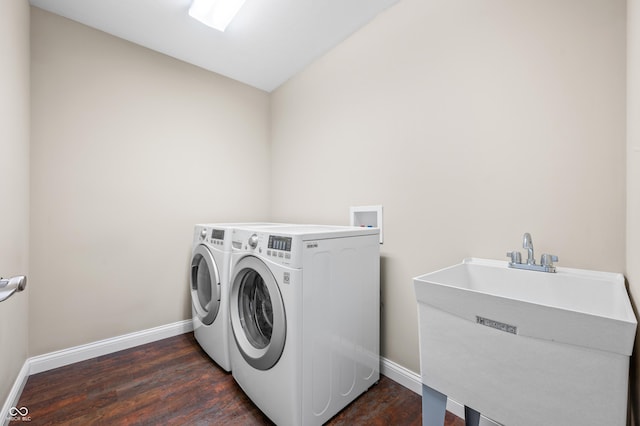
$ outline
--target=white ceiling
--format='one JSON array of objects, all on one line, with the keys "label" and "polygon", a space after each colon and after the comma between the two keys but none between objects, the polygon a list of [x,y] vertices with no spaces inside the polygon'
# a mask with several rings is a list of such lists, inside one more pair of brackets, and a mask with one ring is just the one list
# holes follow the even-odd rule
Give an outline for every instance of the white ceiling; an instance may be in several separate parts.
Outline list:
[{"label": "white ceiling", "polygon": [[208,27],[189,17],[187,12],[192,0],[29,0],[32,5],[132,42],[269,92],[275,89],[319,57],[370,21],[379,13],[399,0],[248,0],[224,33]]}]

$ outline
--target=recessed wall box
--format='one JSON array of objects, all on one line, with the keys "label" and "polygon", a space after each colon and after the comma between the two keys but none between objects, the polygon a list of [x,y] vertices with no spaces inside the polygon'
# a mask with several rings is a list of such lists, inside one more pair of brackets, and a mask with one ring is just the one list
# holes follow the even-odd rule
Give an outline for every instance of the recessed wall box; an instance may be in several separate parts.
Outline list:
[{"label": "recessed wall box", "polygon": [[371,206],[364,206],[350,207],[350,226],[368,227],[379,228],[380,232],[379,239],[380,244],[383,244],[383,210],[382,205],[375,205]]}]

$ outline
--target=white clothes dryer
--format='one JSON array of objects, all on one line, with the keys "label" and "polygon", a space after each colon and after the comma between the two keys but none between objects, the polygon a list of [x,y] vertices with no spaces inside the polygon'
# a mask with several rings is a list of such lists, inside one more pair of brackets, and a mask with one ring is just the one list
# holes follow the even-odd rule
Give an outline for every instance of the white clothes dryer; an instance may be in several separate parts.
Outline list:
[{"label": "white clothes dryer", "polygon": [[379,230],[371,228],[301,225],[260,230],[236,228],[233,232],[232,243],[229,312],[232,332],[230,353],[233,377],[253,402],[277,425],[321,425],[379,380],[379,317],[380,313],[379,260]]},{"label": "white clothes dryer", "polygon": [[231,369],[229,354],[229,328],[228,305],[229,273],[232,229],[236,226],[250,227],[255,226],[278,226],[272,223],[222,223],[218,224],[199,224],[194,227],[190,277],[190,286],[192,306],[192,318],[195,338],[206,353],[222,368],[227,372]]}]

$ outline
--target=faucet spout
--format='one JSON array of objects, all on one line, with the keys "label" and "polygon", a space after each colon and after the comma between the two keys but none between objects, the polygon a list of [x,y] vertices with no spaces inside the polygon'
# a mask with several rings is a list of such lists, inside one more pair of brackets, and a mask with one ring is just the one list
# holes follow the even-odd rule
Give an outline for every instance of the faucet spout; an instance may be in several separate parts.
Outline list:
[{"label": "faucet spout", "polygon": [[527,249],[528,255],[527,260],[527,264],[530,265],[535,265],[534,249],[531,236],[528,232],[523,235],[523,248]]},{"label": "faucet spout", "polygon": [[558,256],[547,254],[543,254],[541,260],[541,264],[536,264],[531,234],[526,232],[523,236],[523,248],[527,249],[528,255],[526,263],[521,263],[521,253],[517,251],[508,252],[506,255],[511,258],[507,267],[512,268],[544,272],[556,272],[556,268],[553,263],[558,261]]}]

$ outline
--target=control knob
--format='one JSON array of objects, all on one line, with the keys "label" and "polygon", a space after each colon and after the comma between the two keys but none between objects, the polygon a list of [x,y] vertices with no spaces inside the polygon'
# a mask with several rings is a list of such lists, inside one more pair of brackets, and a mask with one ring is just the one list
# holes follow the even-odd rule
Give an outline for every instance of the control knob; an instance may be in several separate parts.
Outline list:
[{"label": "control knob", "polygon": [[207,229],[202,229],[201,233],[200,234],[201,239],[205,239],[207,235]]},{"label": "control knob", "polygon": [[254,234],[249,237],[248,244],[252,249],[255,249],[257,247],[258,243],[258,238],[257,234]]}]

